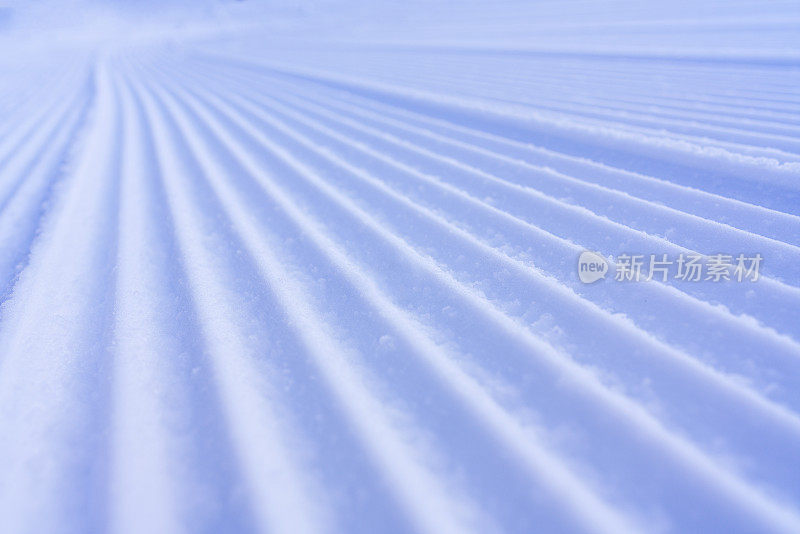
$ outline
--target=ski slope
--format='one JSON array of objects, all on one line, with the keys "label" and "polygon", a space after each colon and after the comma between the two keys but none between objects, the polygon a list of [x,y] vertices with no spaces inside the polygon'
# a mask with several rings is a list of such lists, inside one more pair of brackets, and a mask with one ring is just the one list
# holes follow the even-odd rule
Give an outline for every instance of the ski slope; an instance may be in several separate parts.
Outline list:
[{"label": "ski slope", "polygon": [[[135,3],[72,0],[0,7],[0,533],[387,532],[800,533],[800,10],[795,2],[649,2],[386,1]],[[579,281],[578,257],[595,250],[618,268],[623,254],[760,254],[764,259],[758,281]]]}]

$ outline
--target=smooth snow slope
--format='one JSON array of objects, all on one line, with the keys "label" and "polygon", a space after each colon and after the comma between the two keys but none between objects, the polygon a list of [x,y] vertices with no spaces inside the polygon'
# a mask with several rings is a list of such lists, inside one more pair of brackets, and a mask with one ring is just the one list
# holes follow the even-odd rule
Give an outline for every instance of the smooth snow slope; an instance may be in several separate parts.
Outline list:
[{"label": "smooth snow slope", "polygon": [[[800,10],[796,2],[569,2],[483,1],[135,2],[45,1],[0,4],[0,533],[164,532],[521,532],[800,532]],[[756,282],[579,282],[576,261],[583,250],[597,251],[616,263],[622,254],[762,254],[761,278]]]}]

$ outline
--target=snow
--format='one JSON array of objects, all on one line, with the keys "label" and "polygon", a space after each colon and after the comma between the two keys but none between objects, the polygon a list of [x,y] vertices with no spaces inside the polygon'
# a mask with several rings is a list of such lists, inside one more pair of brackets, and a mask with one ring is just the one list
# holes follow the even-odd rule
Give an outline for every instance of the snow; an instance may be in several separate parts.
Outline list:
[{"label": "snow", "polygon": [[[179,532],[800,532],[800,9],[796,2],[690,2],[467,0],[307,0],[183,1],[10,0],[0,10],[0,533]],[[762,256],[758,281],[615,280],[614,272],[628,256]],[[607,275],[580,282],[577,260],[583,256],[609,265]]]}]

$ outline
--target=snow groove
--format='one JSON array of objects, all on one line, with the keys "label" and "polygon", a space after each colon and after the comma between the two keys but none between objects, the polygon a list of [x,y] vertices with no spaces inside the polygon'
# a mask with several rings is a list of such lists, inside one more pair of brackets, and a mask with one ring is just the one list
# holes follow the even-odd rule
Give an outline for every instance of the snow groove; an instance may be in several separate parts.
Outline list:
[{"label": "snow groove", "polygon": [[[0,530],[11,532],[636,532],[800,532],[800,103],[798,58],[784,50],[794,16],[785,5],[767,17],[747,2],[735,3],[731,20],[678,19],[681,31],[755,32],[772,27],[772,47],[681,49],[659,22],[640,20],[667,43],[660,47],[580,49],[557,40],[559,33],[620,31],[635,44],[639,27],[583,4],[574,7],[590,19],[570,25],[546,2],[536,30],[557,39],[553,47],[454,38],[437,1],[426,18],[416,20],[419,43],[381,29],[299,45],[277,29],[269,39],[234,16],[226,30],[173,25],[170,39],[134,32],[90,46],[81,38],[49,57],[29,50],[30,62],[0,56],[0,343]],[[613,272],[625,255],[760,254],[764,261],[758,281],[615,281]],[[495,11],[467,2],[456,19],[482,36],[526,31],[523,1],[504,0]],[[603,281],[585,285],[578,278],[577,259],[584,250],[599,251],[613,271]],[[322,4],[285,20],[328,28]]]}]

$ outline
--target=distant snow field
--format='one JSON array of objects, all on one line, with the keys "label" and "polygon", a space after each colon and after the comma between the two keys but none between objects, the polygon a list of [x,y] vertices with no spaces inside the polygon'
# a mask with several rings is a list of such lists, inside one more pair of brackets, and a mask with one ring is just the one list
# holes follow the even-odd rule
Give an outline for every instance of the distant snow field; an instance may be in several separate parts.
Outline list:
[{"label": "distant snow field", "polygon": [[0,533],[529,533],[800,533],[800,5],[795,1],[650,1],[396,0],[169,1],[0,0]]}]

